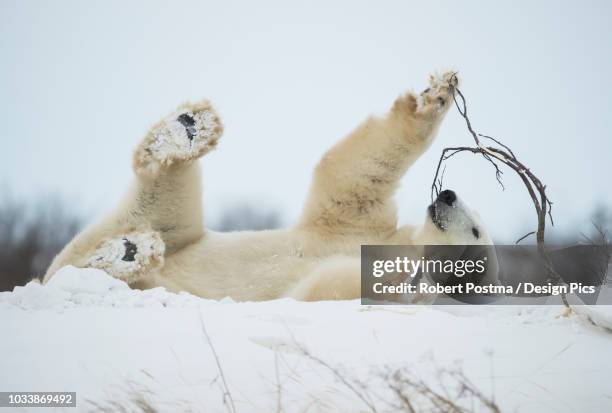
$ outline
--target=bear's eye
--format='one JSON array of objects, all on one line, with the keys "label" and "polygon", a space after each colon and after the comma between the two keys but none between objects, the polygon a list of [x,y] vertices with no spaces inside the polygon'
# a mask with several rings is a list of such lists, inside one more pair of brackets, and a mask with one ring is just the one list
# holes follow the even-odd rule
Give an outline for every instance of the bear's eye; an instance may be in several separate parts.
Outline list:
[{"label": "bear's eye", "polygon": [[473,226],[472,231],[473,235],[478,239],[480,235],[478,229],[474,227]]}]

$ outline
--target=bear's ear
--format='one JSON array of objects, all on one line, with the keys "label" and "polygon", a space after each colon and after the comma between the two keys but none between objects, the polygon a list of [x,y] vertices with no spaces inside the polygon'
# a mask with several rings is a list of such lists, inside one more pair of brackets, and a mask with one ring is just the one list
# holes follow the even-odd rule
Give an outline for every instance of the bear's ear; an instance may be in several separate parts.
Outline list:
[{"label": "bear's ear", "polygon": [[[455,262],[461,260],[465,254],[468,246],[464,245],[428,245],[424,247],[424,258],[429,261],[437,262],[441,262],[443,263],[449,261]],[[445,271],[444,266],[431,266],[435,268],[434,271],[429,271],[429,275],[437,284],[446,285],[454,285],[462,283],[462,279],[455,277],[452,273]]]},{"label": "bear's ear", "polygon": [[[446,286],[465,285],[468,283],[472,283],[476,285],[499,285],[499,265],[495,245],[440,245],[438,246],[426,246],[424,250],[425,254],[424,258],[430,260],[440,260],[443,262],[451,261],[454,263],[455,273],[447,271],[447,267],[443,267],[441,271],[429,272],[429,276],[437,283]],[[452,294],[450,297],[462,302],[473,304],[484,304],[496,301],[500,297],[481,295]],[[457,276],[458,270],[462,269],[460,276]],[[469,263],[469,270],[466,263]]]},{"label": "bear's ear", "polygon": [[[464,276],[464,283],[470,282],[482,286],[496,286],[500,285],[499,278],[499,264],[496,249],[494,245],[468,245],[465,249],[460,259],[465,262],[473,262],[475,266],[474,270]],[[499,300],[501,296],[494,294],[473,294],[471,295],[462,295],[456,298],[460,301],[471,304],[491,304]]]},{"label": "bear's ear", "polygon": [[470,281],[472,281],[479,285],[500,285],[499,278],[499,263],[495,246],[493,245],[470,245],[465,248],[460,260],[471,261],[475,263],[482,263],[484,267],[484,272],[478,274],[478,271],[474,271]]}]

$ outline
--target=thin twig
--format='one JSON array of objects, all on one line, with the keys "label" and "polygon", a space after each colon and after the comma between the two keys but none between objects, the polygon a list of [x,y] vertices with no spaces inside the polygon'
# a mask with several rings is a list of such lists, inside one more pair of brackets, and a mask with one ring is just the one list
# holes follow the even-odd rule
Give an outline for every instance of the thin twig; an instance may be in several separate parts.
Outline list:
[{"label": "thin twig", "polygon": [[397,369],[382,377],[388,386],[399,400],[403,409],[409,412],[426,411],[449,413],[470,413],[483,410],[475,409],[474,405],[470,408],[466,407],[462,402],[469,396],[478,401],[485,411],[492,413],[500,413],[500,409],[493,398],[486,397],[466,376],[461,370],[455,371],[444,368],[437,371],[437,386],[432,385],[406,369]]},{"label": "thin twig", "polygon": [[336,368],[320,358],[314,355],[296,341],[294,339],[294,344],[299,351],[306,357],[311,360],[324,367],[329,371],[346,387],[362,401],[373,413],[377,413],[377,409],[373,402],[364,396],[355,386],[352,382],[348,379]]},{"label": "thin twig", "polygon": [[534,232],[536,231],[532,231],[528,233],[521,237],[517,240],[516,239],[515,244],[518,244],[525,239],[530,236],[536,233]]},{"label": "thin twig", "polygon": [[222,384],[223,388],[223,403],[227,406],[230,413],[236,413],[235,404],[228,386],[220,360],[210,337],[206,329],[202,315],[199,311],[199,315],[201,323],[201,327],[204,335],[208,343],[216,363],[219,375],[221,379]]},{"label": "thin twig", "polygon": [[276,350],[274,354],[275,374],[276,383],[277,399],[277,406],[276,411],[277,413],[281,413],[283,412],[282,403],[282,385],[280,381],[280,377],[278,359],[279,355],[277,351]]}]

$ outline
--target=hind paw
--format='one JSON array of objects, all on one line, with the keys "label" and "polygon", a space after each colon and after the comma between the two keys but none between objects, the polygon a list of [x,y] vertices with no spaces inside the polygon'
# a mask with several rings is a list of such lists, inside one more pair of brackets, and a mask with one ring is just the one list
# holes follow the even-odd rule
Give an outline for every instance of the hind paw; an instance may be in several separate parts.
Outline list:
[{"label": "hind paw", "polygon": [[223,130],[220,118],[208,101],[204,101],[194,104],[186,104],[180,107],[152,128],[137,149],[134,156],[134,167],[137,172],[146,172],[155,174],[163,167],[183,162],[187,162],[197,159],[216,147]]},{"label": "hind paw", "polygon": [[165,245],[157,232],[133,232],[117,238],[105,240],[98,247],[86,264],[90,267],[100,269],[105,271],[115,278],[125,281],[129,284],[139,280],[152,271],[157,269],[163,265]]}]

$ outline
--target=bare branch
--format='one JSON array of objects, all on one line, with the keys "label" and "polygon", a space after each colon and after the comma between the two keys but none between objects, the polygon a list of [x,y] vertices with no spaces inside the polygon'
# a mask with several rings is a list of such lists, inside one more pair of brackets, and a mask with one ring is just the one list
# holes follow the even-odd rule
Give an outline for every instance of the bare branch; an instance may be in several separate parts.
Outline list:
[{"label": "bare branch", "polygon": [[482,134],[478,134],[478,136],[488,139],[492,140],[493,141],[504,148],[505,149],[515,158],[517,158],[516,157],[510,148],[498,140],[490,136]]},{"label": "bare branch", "polygon": [[[465,97],[461,91],[455,86],[456,82],[456,73],[449,81],[449,87],[453,93],[453,99],[458,110],[465,122],[468,130],[476,145],[475,147],[453,147],[443,149],[436,170],[431,191],[432,203],[435,197],[442,189],[442,181],[439,177],[442,164],[451,157],[461,152],[469,152],[480,155],[494,166],[496,180],[504,188],[501,178],[503,171],[499,168],[502,164],[516,172],[523,182],[530,196],[537,214],[537,229],[521,238],[517,242],[532,234],[536,233],[538,251],[544,262],[549,274],[549,281],[559,284],[562,279],[554,269],[545,248],[545,236],[546,216],[550,221],[551,225],[554,225],[552,214],[552,204],[546,192],[546,187],[536,175],[517,158],[514,152],[506,145],[497,139],[490,136],[477,133],[473,128],[467,113],[467,105]],[[480,137],[490,140],[498,146],[488,146],[482,143]],[[569,309],[569,305],[564,294],[562,294],[563,302]]]}]

